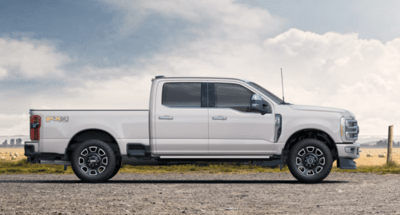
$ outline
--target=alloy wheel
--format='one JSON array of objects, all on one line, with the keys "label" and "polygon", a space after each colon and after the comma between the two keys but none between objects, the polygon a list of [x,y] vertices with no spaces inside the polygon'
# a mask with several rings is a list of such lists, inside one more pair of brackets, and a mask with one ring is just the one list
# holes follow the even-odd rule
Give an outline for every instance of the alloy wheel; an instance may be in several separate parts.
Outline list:
[{"label": "alloy wheel", "polygon": [[84,173],[88,175],[93,176],[101,174],[106,170],[108,163],[108,159],[109,161],[106,151],[101,148],[97,146],[91,146],[84,148],[80,153],[78,160],[79,169]]},{"label": "alloy wheel", "polygon": [[319,174],[324,168],[325,167],[326,159],[322,150],[314,146],[309,146],[302,148],[297,152],[296,159],[296,164],[297,170],[301,172],[303,175],[307,176],[311,176]]}]

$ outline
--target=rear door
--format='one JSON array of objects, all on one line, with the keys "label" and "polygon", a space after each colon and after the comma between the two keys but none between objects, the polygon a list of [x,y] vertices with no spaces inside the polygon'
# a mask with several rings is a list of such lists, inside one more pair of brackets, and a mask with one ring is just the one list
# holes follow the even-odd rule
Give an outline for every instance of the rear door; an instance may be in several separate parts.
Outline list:
[{"label": "rear door", "polygon": [[208,125],[207,92],[207,83],[184,81],[182,82],[159,82],[157,86],[155,117],[155,138],[157,154],[162,155],[175,155],[208,154],[208,136],[209,132]]},{"label": "rear door", "polygon": [[244,83],[227,83],[209,82],[209,96],[210,100],[209,115],[209,155],[263,155],[273,153],[274,149],[273,145],[274,131],[274,122],[273,110],[265,115],[261,115],[261,113],[252,111],[250,107],[251,98],[255,93],[248,88]]}]

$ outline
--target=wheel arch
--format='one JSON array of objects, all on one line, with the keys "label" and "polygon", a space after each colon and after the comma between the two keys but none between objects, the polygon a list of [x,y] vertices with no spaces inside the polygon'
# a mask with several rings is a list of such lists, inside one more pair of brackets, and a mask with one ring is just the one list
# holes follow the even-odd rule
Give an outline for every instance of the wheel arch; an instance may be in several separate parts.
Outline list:
[{"label": "wheel arch", "polygon": [[67,159],[70,160],[72,152],[75,148],[78,145],[83,142],[87,140],[94,139],[100,140],[110,145],[114,152],[116,153],[117,159],[121,160],[121,152],[118,143],[114,137],[108,132],[101,129],[86,129],[76,133],[71,139],[68,144],[68,146],[66,150]]},{"label": "wheel arch", "polygon": [[333,160],[337,160],[338,158],[338,151],[336,145],[336,144],[331,136],[326,132],[322,130],[318,129],[310,128],[305,128],[307,129],[302,129],[294,133],[289,137],[284,146],[282,152],[282,156],[287,157],[288,154],[290,150],[295,144],[304,139],[315,139],[319,140],[328,146],[328,147],[331,151],[332,152]]}]

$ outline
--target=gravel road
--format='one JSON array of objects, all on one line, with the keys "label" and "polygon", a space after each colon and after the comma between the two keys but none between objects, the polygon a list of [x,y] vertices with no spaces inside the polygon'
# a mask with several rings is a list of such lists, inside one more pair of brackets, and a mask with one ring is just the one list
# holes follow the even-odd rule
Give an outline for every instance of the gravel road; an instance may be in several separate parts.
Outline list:
[{"label": "gravel road", "polygon": [[320,214],[367,214],[371,213],[400,214],[400,175],[380,175],[357,173],[331,173],[323,183],[310,185],[298,183],[289,173],[259,173],[257,174],[160,174],[156,175],[144,174],[118,174],[113,180],[103,184],[90,184],[80,183],[74,175],[0,175],[0,214],[183,214]]}]

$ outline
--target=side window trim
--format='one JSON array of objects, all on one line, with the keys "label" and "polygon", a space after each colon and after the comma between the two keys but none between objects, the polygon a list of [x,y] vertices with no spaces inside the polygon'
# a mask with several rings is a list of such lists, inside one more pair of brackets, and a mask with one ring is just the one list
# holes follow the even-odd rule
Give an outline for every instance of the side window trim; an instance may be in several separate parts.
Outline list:
[{"label": "side window trim", "polygon": [[214,83],[208,83],[208,107],[215,107],[215,94]]},{"label": "side window trim", "polygon": [[201,83],[201,105],[202,109],[203,107],[207,108],[208,106],[208,92],[207,83]]}]

